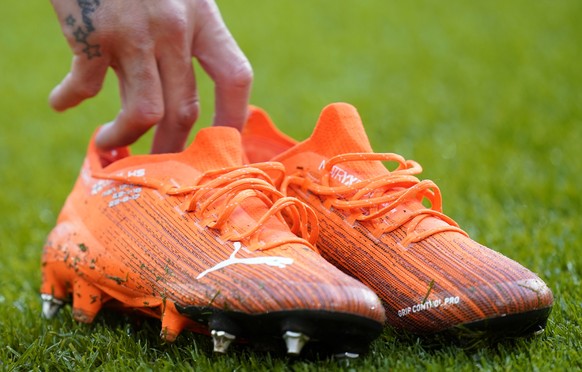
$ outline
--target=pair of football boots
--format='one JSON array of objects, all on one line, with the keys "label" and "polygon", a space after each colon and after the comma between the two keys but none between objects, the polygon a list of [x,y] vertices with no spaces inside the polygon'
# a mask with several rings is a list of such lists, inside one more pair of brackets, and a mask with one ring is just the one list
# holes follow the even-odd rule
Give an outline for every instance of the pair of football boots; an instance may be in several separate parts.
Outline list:
[{"label": "pair of football boots", "polygon": [[104,152],[91,143],[78,179],[43,250],[41,292],[44,316],[51,319],[65,303],[71,303],[74,319],[90,324],[103,306],[160,318],[163,338],[172,342],[184,329],[211,335],[216,352],[224,353],[233,341],[279,345],[290,354],[299,354],[306,343],[340,356],[352,357],[364,352],[386,325],[419,334],[459,331],[480,334],[521,336],[543,331],[553,303],[552,292],[538,276],[514,261],[470,239],[451,218],[442,213],[441,193],[433,181],[417,179],[421,165],[396,154],[373,153],[357,111],[348,104],[332,104],[324,109],[311,137],[300,143],[279,132],[264,111],[252,107],[242,134],[233,128],[215,127],[200,130],[192,144],[182,153],[132,156],[126,147]]}]

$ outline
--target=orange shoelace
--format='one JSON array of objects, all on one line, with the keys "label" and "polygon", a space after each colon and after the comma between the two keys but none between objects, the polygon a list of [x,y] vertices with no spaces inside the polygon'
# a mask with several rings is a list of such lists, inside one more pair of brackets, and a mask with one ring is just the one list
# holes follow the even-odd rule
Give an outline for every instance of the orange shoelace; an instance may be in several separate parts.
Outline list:
[{"label": "orange shoelace", "polygon": [[[248,248],[254,250],[268,250],[285,244],[296,243],[306,245],[316,252],[315,244],[319,231],[316,214],[311,208],[297,199],[283,195],[275,186],[281,182],[285,173],[282,163],[267,162],[245,166],[215,170],[204,173],[189,186],[165,186],[151,179],[146,181],[130,177],[121,177],[96,173],[95,177],[108,179],[158,189],[172,196],[185,196],[184,209],[199,219],[202,226],[221,230],[236,208],[249,198],[258,198],[269,208],[252,227],[241,233],[231,231],[220,238],[224,240],[237,241],[248,239]],[[277,218],[283,223],[288,225],[295,236],[281,240],[265,242],[259,240],[259,232],[266,221],[271,218]],[[276,172],[280,175],[273,180],[266,172]]]},{"label": "orange shoelace", "polygon": [[[323,174],[319,182],[308,178],[301,174],[288,176],[280,187],[285,194],[289,185],[296,185],[313,193],[323,198],[326,207],[345,211],[349,213],[348,222],[363,221],[370,222],[373,227],[372,231],[376,236],[391,232],[408,223],[406,230],[406,237],[400,242],[403,246],[423,240],[433,235],[447,231],[457,232],[467,236],[454,220],[442,213],[442,200],[440,191],[437,185],[429,180],[421,181],[413,175],[422,173],[422,167],[417,163],[411,160],[406,160],[398,154],[386,153],[350,153],[336,156],[328,160],[322,170]],[[331,186],[332,170],[338,164],[358,161],[377,161],[394,162],[398,164],[396,169],[380,176],[358,181],[350,185]],[[399,213],[400,217],[395,220],[386,216],[404,202],[413,201],[421,202],[425,199],[431,203],[430,208],[421,208],[409,213]],[[419,226],[424,219],[430,217],[436,217],[448,224],[429,229],[420,229]]]}]

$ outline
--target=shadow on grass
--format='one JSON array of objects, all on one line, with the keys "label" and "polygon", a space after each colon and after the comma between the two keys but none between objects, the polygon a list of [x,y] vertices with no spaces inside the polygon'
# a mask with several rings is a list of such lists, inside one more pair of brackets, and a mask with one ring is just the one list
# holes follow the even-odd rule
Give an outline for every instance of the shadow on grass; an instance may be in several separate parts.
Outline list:
[{"label": "shadow on grass", "polygon": [[47,338],[44,343],[60,361],[72,358],[71,350],[81,350],[93,356],[91,363],[84,360],[74,365],[91,367],[110,366],[112,360],[135,360],[148,365],[183,367],[194,366],[232,370],[238,368],[264,370],[270,369],[277,370],[284,366],[300,369],[321,368],[332,370],[343,369],[347,366],[355,368],[398,368],[399,362],[409,365],[436,363],[454,358],[473,364],[485,357],[495,358],[504,354],[516,352],[527,338],[519,337],[493,337],[459,328],[454,333],[420,336],[388,328],[372,344],[369,352],[358,359],[338,362],[328,351],[317,349],[317,343],[307,345],[299,358],[290,357],[285,354],[282,340],[274,340],[270,343],[254,344],[234,343],[224,356],[213,353],[212,339],[208,336],[185,331],[172,343],[165,342],[160,338],[161,324],[160,320],[135,314],[104,308],[92,324],[79,324],[74,321],[68,305],[55,320],[44,326]]},{"label": "shadow on grass", "polygon": [[451,331],[429,335],[418,335],[390,328],[386,328],[384,332],[373,348],[379,351],[388,352],[392,351],[401,353],[421,355],[425,358],[438,358],[445,354],[456,355],[461,352],[469,359],[475,359],[479,354],[497,355],[520,350],[524,343],[532,342],[540,336],[543,331],[524,334],[508,334],[501,332],[497,334],[487,331],[478,331],[462,327],[458,327]]}]

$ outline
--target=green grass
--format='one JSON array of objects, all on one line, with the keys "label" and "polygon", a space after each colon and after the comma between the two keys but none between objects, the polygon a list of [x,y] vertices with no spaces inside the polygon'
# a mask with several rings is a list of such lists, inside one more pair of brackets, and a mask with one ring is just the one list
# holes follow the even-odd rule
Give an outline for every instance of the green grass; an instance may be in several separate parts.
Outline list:
[{"label": "green grass", "polygon": [[[430,340],[398,335],[389,329],[372,345],[371,353],[350,365],[357,370],[569,370],[582,368],[582,293],[581,286],[582,262],[581,233],[582,137],[582,2],[577,0],[451,1],[253,1],[220,0],[223,16],[256,70],[252,103],[265,107],[288,133],[300,139],[310,134],[321,107],[333,101],[349,101],[359,108],[376,152],[396,152],[422,163],[425,177],[437,181],[444,195],[445,212],[457,220],[475,239],[502,252],[540,274],[553,290],[556,300],[546,333],[538,337],[483,345],[467,349],[442,340]],[[147,322],[142,328],[111,315],[102,316],[92,325],[76,325],[68,308],[54,321],[41,320],[38,294],[40,250],[77,175],[89,136],[98,124],[111,120],[119,108],[115,79],[109,79],[101,96],[65,114],[52,113],[45,102],[48,93],[67,71],[71,57],[48,2],[9,1],[0,13],[0,111],[3,117],[0,132],[0,370],[253,370],[290,370],[299,371],[341,369],[331,360],[295,360],[238,348],[226,357],[213,356],[208,338],[184,333],[174,345],[158,342],[158,324]],[[198,128],[207,125],[212,115],[212,84],[199,74],[203,111]],[[148,137],[136,145],[137,151],[148,151]]]}]

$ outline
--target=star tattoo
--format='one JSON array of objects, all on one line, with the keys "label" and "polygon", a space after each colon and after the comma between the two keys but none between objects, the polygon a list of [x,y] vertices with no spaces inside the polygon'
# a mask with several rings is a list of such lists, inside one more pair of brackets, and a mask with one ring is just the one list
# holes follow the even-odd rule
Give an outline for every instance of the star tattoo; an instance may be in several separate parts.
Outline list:
[{"label": "star tattoo", "polygon": [[84,47],[83,52],[87,55],[88,59],[91,59],[95,57],[100,57],[101,55],[100,47],[99,45],[95,45],[87,44],[85,48]]},{"label": "star tattoo", "polygon": [[80,43],[87,43],[87,39],[89,35],[89,33],[84,30],[80,27],[78,27],[76,31],[73,34],[75,38],[76,41]]},{"label": "star tattoo", "polygon": [[76,19],[71,15],[70,15],[65,19],[65,23],[69,26],[74,26],[76,22]]}]

